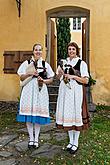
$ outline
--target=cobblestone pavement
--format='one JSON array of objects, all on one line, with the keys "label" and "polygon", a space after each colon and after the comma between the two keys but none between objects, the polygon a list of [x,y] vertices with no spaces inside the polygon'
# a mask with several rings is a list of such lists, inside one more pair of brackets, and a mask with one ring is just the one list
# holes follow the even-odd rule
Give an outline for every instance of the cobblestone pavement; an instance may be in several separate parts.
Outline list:
[{"label": "cobblestone pavement", "polygon": [[28,150],[28,136],[26,128],[19,129],[17,133],[13,134],[11,134],[11,130],[8,134],[5,132],[3,132],[0,136],[0,165],[29,165],[33,163],[34,158],[38,158],[45,157],[51,159],[57,154],[59,154],[63,148],[59,145],[53,145],[51,144],[51,140],[56,140],[58,141],[63,140],[67,138],[67,134],[64,132],[55,131],[55,125],[53,121],[51,124],[44,126],[41,127],[39,142],[40,147],[37,149]]},{"label": "cobblestone pavement", "polygon": [[[44,158],[51,159],[55,156],[64,152],[65,144],[64,145],[60,145],[60,142],[65,141],[66,143],[68,136],[67,138],[67,133],[63,131],[62,132],[55,127],[55,123],[53,120],[49,125],[41,126],[40,136],[39,141],[39,148],[30,150],[28,148],[28,134],[25,126],[24,124],[22,128],[16,129],[18,130],[14,132],[10,130],[6,130],[0,134],[0,165],[30,165],[35,164],[35,165],[39,164],[37,160],[36,163],[34,160],[38,158]],[[7,110],[7,109],[11,111],[16,111],[18,104],[17,102],[10,102],[8,103],[4,102],[0,102],[0,111],[2,112]]]}]

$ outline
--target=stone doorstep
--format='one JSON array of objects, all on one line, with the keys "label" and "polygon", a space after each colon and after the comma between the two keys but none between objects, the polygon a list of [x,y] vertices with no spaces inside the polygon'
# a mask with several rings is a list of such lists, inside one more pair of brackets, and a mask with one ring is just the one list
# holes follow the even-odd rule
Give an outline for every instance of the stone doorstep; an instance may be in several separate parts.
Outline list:
[{"label": "stone doorstep", "polygon": [[48,86],[48,90],[49,94],[58,94],[58,91],[59,87],[57,86]]},{"label": "stone doorstep", "polygon": [[56,102],[57,100],[58,94],[49,94],[49,102],[51,103],[52,102]]}]

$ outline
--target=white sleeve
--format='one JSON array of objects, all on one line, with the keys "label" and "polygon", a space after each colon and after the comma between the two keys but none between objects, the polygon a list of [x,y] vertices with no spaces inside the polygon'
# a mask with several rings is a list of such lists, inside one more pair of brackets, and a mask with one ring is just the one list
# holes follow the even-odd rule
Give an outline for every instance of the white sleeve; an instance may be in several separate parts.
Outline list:
[{"label": "white sleeve", "polygon": [[53,76],[55,75],[50,65],[46,62],[47,74],[47,78],[55,77]]},{"label": "white sleeve", "polygon": [[81,75],[81,77],[89,77],[88,68],[87,64],[83,61],[81,61],[80,69]]},{"label": "white sleeve", "polygon": [[18,69],[17,73],[20,77],[22,74],[26,74],[26,69],[28,66],[28,61],[27,60],[23,62]]}]

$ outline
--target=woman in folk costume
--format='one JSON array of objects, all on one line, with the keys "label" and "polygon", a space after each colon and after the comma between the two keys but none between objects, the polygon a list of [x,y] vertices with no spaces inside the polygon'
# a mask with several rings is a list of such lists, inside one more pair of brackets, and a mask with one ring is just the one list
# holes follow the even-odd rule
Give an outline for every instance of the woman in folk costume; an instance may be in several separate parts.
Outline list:
[{"label": "woman in folk costume", "polygon": [[[43,61],[42,56],[42,46],[39,44],[35,44],[33,47],[33,55],[31,59],[27,61],[27,60],[22,63],[17,72],[20,77],[21,87],[22,85],[22,90],[20,100],[19,111],[17,115],[17,121],[22,122],[26,122],[27,128],[29,135],[29,140],[28,147],[30,148],[35,147],[33,148],[38,148],[38,141],[40,130],[40,125],[48,124],[50,122],[49,111],[49,97],[47,88],[46,84],[50,84],[53,80],[54,73],[51,67],[47,62]],[[35,132],[35,137],[34,134],[34,130]]]},{"label": "woman in folk costume", "polygon": [[66,61],[66,63],[64,67],[58,66],[57,73],[57,75],[60,79],[61,80],[59,88],[59,92],[57,101],[56,118],[56,124],[58,128],[63,128],[67,130],[68,131],[69,139],[69,144],[68,144],[66,149],[72,154],[74,154],[78,149],[78,141],[80,133],[80,130],[85,129],[87,129],[89,125],[89,116],[87,110],[87,106],[85,96],[85,87],[82,85],[88,83],[89,76],[87,64],[82,60],[79,57],[79,49],[78,45],[74,42],[68,44],[68,56],[69,56]]}]

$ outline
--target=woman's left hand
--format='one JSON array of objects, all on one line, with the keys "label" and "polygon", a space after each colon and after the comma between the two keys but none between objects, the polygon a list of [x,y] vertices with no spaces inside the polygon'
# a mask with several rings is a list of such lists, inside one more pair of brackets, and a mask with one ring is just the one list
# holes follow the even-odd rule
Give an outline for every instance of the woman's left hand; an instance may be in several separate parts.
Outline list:
[{"label": "woman's left hand", "polygon": [[39,76],[38,75],[38,79],[37,77],[38,81],[43,82],[43,78]]},{"label": "woman's left hand", "polygon": [[79,82],[79,83],[86,84],[88,83],[88,78],[86,77],[80,77],[75,75],[65,74],[65,77],[68,79],[73,79]]},{"label": "woman's left hand", "polygon": [[66,77],[68,79],[74,79],[75,75],[65,74],[64,77]]}]

